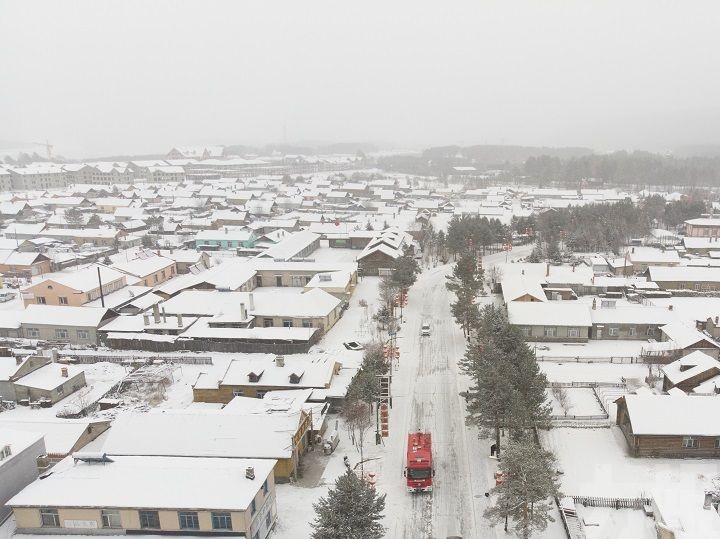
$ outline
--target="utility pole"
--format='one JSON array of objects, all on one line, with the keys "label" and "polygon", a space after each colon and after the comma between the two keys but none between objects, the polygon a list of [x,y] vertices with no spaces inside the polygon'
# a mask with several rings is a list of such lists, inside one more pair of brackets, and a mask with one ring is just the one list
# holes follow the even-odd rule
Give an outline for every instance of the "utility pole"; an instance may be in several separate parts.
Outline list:
[{"label": "utility pole", "polygon": [[103,288],[100,272],[100,268],[98,265],[97,269],[97,273],[99,285],[100,297],[101,301],[101,305],[104,309],[105,306]]}]

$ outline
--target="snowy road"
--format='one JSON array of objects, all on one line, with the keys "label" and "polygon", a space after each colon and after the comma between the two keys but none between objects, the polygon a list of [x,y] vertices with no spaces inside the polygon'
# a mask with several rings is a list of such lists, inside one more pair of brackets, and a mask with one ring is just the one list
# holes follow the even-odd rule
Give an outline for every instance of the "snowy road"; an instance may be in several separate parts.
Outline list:
[{"label": "snowy road", "polygon": [[[441,266],[423,272],[411,290],[399,341],[401,353],[399,370],[395,372],[393,383],[394,406],[391,414],[388,463],[383,467],[382,487],[388,492],[388,537],[444,538],[450,535],[461,535],[464,539],[496,536],[481,515],[487,503],[483,493],[488,490],[487,479],[493,472],[487,468],[495,463],[486,458],[474,431],[466,427],[464,421],[464,400],[459,394],[468,385],[457,372],[457,360],[464,354],[465,343],[462,333],[451,317],[449,305],[453,298],[444,285],[451,266]],[[405,492],[402,470],[407,433],[414,430],[430,431],[433,436],[433,449],[436,471],[434,492],[430,494],[409,494]],[[433,334],[429,337],[419,337],[422,322],[430,323]]]}]

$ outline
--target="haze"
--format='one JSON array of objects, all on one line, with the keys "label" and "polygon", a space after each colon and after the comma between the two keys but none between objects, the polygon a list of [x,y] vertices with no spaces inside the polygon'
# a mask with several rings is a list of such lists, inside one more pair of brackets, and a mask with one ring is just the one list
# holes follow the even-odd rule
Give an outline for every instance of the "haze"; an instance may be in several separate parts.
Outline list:
[{"label": "haze", "polygon": [[26,143],[50,140],[64,156],[90,156],[166,152],[171,146],[186,144],[243,144],[362,141],[407,148],[446,144],[584,145],[601,150],[624,148],[666,149],[683,144],[715,144],[720,142],[720,33],[720,5],[715,2],[601,1],[563,2],[538,1],[387,2],[289,1],[285,2],[35,1],[0,1],[0,140]]}]

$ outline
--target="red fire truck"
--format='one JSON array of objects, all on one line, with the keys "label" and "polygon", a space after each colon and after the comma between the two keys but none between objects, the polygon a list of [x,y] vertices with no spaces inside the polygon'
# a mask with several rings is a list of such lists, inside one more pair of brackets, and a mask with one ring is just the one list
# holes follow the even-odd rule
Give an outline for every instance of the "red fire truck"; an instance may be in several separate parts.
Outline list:
[{"label": "red fire truck", "polygon": [[415,432],[409,434],[407,447],[406,466],[403,474],[406,478],[406,483],[408,492],[431,492],[433,488],[433,480],[434,472],[432,456],[431,437],[431,433]]}]

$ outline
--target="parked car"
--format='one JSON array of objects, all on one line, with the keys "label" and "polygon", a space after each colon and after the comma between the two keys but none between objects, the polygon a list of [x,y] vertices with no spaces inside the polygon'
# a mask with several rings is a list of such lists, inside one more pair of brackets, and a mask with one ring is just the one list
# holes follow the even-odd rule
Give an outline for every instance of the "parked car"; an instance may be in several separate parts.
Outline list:
[{"label": "parked car", "polygon": [[426,323],[423,323],[421,327],[421,336],[429,336],[431,335],[431,331],[430,324]]},{"label": "parked car", "polygon": [[344,347],[349,350],[355,350],[355,351],[364,349],[363,345],[359,343],[354,341],[349,341],[351,342],[347,342],[343,343]]},{"label": "parked car", "polygon": [[6,302],[10,301],[16,297],[16,293],[14,292],[7,291],[3,291],[1,292],[0,293],[0,302]]}]

